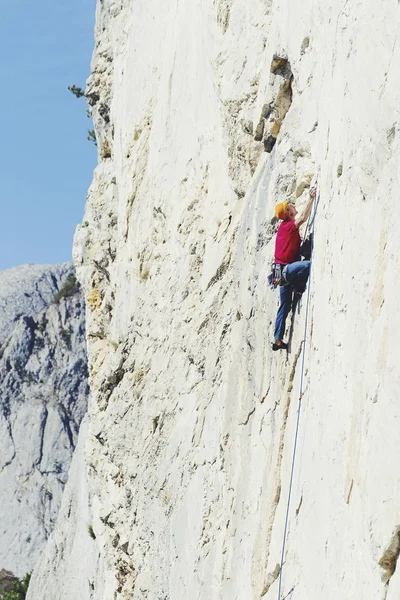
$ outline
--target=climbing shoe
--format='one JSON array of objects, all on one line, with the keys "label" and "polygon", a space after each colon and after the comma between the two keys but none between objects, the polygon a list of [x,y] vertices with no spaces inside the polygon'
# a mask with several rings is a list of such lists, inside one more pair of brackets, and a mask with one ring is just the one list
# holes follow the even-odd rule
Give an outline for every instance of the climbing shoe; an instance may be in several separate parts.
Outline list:
[{"label": "climbing shoe", "polygon": [[288,344],[287,344],[283,342],[281,340],[279,344],[275,342],[272,345],[273,352],[274,351],[281,350],[285,350],[288,348]]}]

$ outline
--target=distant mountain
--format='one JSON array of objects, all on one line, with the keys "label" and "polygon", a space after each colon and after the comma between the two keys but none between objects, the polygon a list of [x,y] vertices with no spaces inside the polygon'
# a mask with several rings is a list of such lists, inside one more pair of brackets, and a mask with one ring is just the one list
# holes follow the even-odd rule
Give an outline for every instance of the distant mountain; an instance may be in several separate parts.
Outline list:
[{"label": "distant mountain", "polygon": [[86,411],[89,393],[85,339],[85,326],[83,297],[71,262],[60,265],[23,265],[0,273],[0,567],[21,575],[32,569],[52,529],[58,511],[81,421]]}]

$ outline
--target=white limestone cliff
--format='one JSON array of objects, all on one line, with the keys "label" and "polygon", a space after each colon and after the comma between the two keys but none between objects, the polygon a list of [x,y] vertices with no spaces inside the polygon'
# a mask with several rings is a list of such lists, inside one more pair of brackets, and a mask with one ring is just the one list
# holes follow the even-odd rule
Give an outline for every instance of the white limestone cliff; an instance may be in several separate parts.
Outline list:
[{"label": "white limestone cliff", "polygon": [[76,283],[67,289],[66,284],[73,281],[74,269],[71,263],[60,265],[26,265],[5,271],[0,273],[0,456],[0,565],[20,577],[33,569],[53,528],[58,513],[71,459],[77,439],[80,423],[87,409],[88,392],[84,310],[82,293]]},{"label": "white limestone cliff", "polygon": [[[278,297],[266,284],[274,243],[274,203],[290,198],[303,205],[311,179],[318,175],[320,200],[316,222],[303,397],[281,595],[292,600],[396,600],[400,595],[399,542],[400,513],[397,456],[400,448],[398,347],[400,316],[396,308],[399,292],[400,244],[394,212],[399,191],[399,2],[256,0],[169,0],[98,0],[96,46],[86,94],[92,107],[100,158],[88,196],[85,218],[75,237],[75,264],[87,298],[89,358],[92,395],[85,448],[87,474],[78,471],[68,484],[68,497],[73,497],[79,477],[87,477],[87,495],[76,514],[94,529],[72,527],[64,512],[31,583],[28,600],[65,600],[80,582],[80,599],[113,600],[243,600],[276,598],[299,394],[305,300],[293,319],[290,352],[277,355],[270,348]],[[89,557],[82,569],[80,546]],[[77,573],[73,585],[65,573]]]}]

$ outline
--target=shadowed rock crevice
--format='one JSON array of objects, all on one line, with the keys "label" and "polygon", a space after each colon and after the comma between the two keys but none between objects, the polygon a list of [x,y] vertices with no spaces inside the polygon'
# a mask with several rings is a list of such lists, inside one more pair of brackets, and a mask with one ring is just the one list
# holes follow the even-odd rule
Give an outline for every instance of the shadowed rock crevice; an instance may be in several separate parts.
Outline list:
[{"label": "shadowed rock crevice", "polygon": [[387,584],[390,580],[394,573],[395,573],[400,552],[400,526],[397,526],[394,531],[392,535],[391,539],[388,545],[384,551],[382,556],[378,564],[384,570],[381,574],[381,578],[383,582]]},{"label": "shadowed rock crevice", "polygon": [[37,462],[35,466],[36,466],[40,467],[43,457],[43,451],[45,432],[47,422],[48,418],[48,409],[45,407],[43,407],[41,415],[39,429],[40,427],[40,441],[39,454]]},{"label": "shadowed rock crevice", "polygon": [[[8,420],[6,425],[7,429],[7,430],[11,444],[12,449],[11,451],[11,455],[7,458],[6,459],[3,465],[1,465],[0,469],[0,473],[1,473],[10,465],[11,465],[16,456],[16,451],[15,444],[13,439],[11,423]],[[4,460],[4,455],[3,458]]]},{"label": "shadowed rock crevice", "polygon": [[259,122],[256,128],[255,137],[255,141],[263,141],[265,151],[269,153],[271,152],[275,144],[283,122],[290,107],[292,102],[292,84],[293,76],[289,60],[285,57],[282,57],[275,54],[272,60],[270,69],[271,73],[271,78],[270,83],[272,90],[273,99],[264,105],[262,109]]}]

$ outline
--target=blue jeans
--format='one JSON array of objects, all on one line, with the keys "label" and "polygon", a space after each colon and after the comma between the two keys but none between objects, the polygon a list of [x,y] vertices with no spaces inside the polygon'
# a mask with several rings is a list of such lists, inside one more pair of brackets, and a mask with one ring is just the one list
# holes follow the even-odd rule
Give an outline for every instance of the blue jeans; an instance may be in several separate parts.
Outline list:
[{"label": "blue jeans", "polygon": [[291,308],[293,293],[295,291],[302,293],[304,291],[310,270],[310,261],[300,261],[289,264],[287,267],[286,274],[287,285],[280,287],[280,306],[276,317],[274,338],[282,340],[284,333],[286,320]]}]

